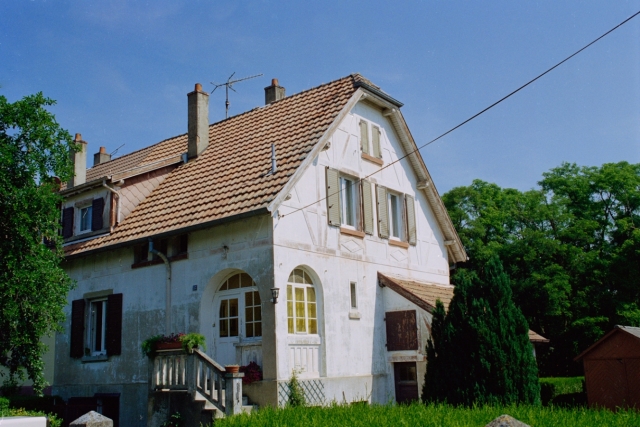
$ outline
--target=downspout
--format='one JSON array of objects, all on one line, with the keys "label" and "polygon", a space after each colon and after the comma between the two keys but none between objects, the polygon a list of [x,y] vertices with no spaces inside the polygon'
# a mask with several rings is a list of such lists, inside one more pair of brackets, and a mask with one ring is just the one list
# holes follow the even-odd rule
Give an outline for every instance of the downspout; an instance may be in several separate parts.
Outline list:
[{"label": "downspout", "polygon": [[103,179],[102,186],[107,189],[115,195],[117,199],[116,202],[116,216],[115,225],[119,224],[120,220],[121,204],[121,197],[119,191],[111,187],[106,184],[106,180]]},{"label": "downspout", "polygon": [[148,252],[161,258],[165,264],[166,268],[166,286],[165,293],[166,291],[165,326],[165,332],[168,336],[171,332],[171,266],[169,261],[166,255],[158,251],[153,248],[153,240],[149,237],[149,250]]}]

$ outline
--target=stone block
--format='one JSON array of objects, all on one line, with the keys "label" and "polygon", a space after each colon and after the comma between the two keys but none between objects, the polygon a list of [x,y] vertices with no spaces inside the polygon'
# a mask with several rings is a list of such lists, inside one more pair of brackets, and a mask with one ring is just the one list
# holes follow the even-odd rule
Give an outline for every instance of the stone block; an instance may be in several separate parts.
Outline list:
[{"label": "stone block", "polygon": [[69,427],[113,427],[113,421],[110,419],[94,411],[90,411],[80,417],[69,424]]},{"label": "stone block", "polygon": [[490,422],[484,427],[530,427],[530,426],[506,414],[503,414]]}]

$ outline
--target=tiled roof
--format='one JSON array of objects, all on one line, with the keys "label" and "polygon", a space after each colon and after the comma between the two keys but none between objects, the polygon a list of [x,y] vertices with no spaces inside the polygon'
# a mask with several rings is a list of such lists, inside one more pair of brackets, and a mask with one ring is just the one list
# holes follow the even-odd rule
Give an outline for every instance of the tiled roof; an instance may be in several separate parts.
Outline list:
[{"label": "tiled roof", "polygon": [[427,311],[431,313],[435,308],[436,300],[441,300],[446,311],[453,296],[454,287],[450,285],[437,284],[412,280],[393,275],[378,273],[378,278],[383,285],[388,287],[405,298]]},{"label": "tiled roof", "polygon": [[546,343],[550,342],[550,340],[531,330],[528,331],[529,341],[531,342],[542,343]]},{"label": "tiled roof", "polygon": [[[270,104],[210,125],[208,147],[198,158],[178,167],[128,216],[109,235],[65,246],[65,254],[71,256],[86,251],[137,240],[245,213],[266,207],[272,201],[299,166],[355,92],[358,75],[352,75],[288,97]],[[118,173],[187,152],[187,135],[183,134],[87,170],[87,181],[104,176]],[[277,172],[271,175],[271,144],[276,145],[277,159]]]}]

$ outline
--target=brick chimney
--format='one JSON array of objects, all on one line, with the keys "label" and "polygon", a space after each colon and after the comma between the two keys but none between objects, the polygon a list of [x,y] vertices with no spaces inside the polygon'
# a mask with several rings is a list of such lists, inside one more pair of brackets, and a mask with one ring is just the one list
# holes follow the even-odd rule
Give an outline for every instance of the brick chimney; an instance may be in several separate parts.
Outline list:
[{"label": "brick chimney", "polygon": [[67,187],[69,188],[80,185],[86,182],[86,164],[87,142],[82,140],[82,137],[80,133],[76,133],[74,143],[79,146],[79,151],[70,151],[70,158],[73,164],[74,171],[74,175],[68,182]]},{"label": "brick chimney", "polygon": [[265,106],[279,100],[283,99],[285,96],[285,88],[280,86],[279,87],[278,79],[274,78],[271,85],[265,88]]},{"label": "brick chimney", "polygon": [[209,115],[208,110],[209,94],[203,91],[200,83],[196,83],[194,91],[188,94],[188,158],[194,158],[201,154],[207,148],[209,141]]},{"label": "brick chimney", "polygon": [[111,159],[111,154],[106,153],[106,148],[101,146],[98,153],[94,154],[94,159],[93,166],[110,161]]}]

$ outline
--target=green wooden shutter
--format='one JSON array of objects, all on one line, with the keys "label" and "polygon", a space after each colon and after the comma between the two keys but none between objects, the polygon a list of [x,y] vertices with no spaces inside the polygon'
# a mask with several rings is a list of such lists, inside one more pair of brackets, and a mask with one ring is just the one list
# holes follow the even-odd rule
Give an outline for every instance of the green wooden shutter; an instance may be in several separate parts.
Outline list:
[{"label": "green wooden shutter", "polygon": [[361,183],[361,187],[363,207],[362,211],[363,213],[363,223],[364,233],[372,235],[374,228],[373,217],[373,201],[371,184],[369,181],[363,180]]},{"label": "green wooden shutter", "polygon": [[329,225],[340,226],[340,180],[338,171],[334,169],[326,168],[326,183],[327,211]]},{"label": "green wooden shutter", "polygon": [[360,125],[361,143],[361,148],[363,153],[368,154],[369,154],[369,143],[368,124],[365,120],[361,120],[359,124]]},{"label": "green wooden shutter", "polygon": [[377,192],[377,204],[378,224],[379,236],[382,238],[389,238],[389,223],[387,201],[387,192],[386,188],[378,185],[376,186]]},{"label": "green wooden shutter", "polygon": [[372,130],[373,130],[372,135],[372,146],[373,156],[377,158],[382,158],[382,156],[380,144],[380,137],[381,133],[380,129],[376,126],[374,126]]},{"label": "green wooden shutter", "polygon": [[415,202],[413,197],[409,195],[405,195],[406,207],[407,228],[408,232],[408,240],[409,244],[413,245],[417,244],[416,216],[415,215]]}]

